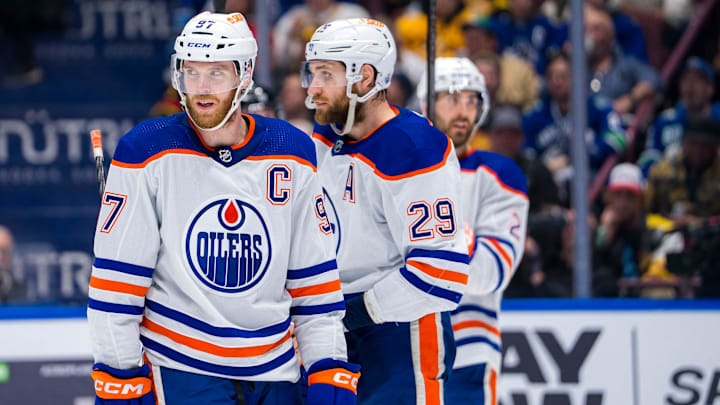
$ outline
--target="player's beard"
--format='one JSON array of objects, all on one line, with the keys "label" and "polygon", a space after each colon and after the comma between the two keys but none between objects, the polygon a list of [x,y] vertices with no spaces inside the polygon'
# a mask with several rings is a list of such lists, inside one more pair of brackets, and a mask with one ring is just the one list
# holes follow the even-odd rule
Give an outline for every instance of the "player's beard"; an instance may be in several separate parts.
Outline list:
[{"label": "player's beard", "polygon": [[[205,95],[187,96],[187,102],[188,112],[196,125],[203,129],[213,128],[222,122],[232,105],[234,90],[231,94],[221,99],[215,95]],[[195,103],[200,101],[210,101],[215,103],[214,108],[210,111],[200,111],[197,107]],[[227,121],[232,121],[232,118]]]},{"label": "player's beard", "polygon": [[[344,94],[334,100],[312,100],[315,102],[319,101],[327,103],[328,105],[324,110],[316,109],[314,116],[316,122],[322,125],[326,125],[334,123],[345,125],[349,110],[349,100]],[[355,122],[363,122],[365,115],[363,105],[363,103],[356,103],[355,108]]]},{"label": "player's beard", "polygon": [[[437,122],[437,128],[450,137],[456,149],[466,144],[469,140],[473,133],[474,128],[473,123],[466,119],[460,118],[448,122],[438,119]],[[460,130],[453,125],[460,122],[464,122],[467,126],[467,130]]]}]

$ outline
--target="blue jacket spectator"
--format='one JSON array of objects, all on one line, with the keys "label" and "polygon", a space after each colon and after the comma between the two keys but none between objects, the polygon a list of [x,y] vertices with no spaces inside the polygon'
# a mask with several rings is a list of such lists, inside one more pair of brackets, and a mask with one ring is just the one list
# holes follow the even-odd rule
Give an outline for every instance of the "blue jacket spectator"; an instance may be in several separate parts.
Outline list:
[{"label": "blue jacket spectator", "polygon": [[[545,161],[560,155],[565,155],[569,156],[572,131],[571,118],[568,111],[562,111],[557,102],[550,97],[546,97],[524,116],[523,127],[526,134],[526,143],[525,147],[534,151]],[[588,131],[586,135],[587,139],[590,168],[594,171],[598,169],[608,156],[623,151],[626,145],[625,135],[618,116],[613,110],[608,100],[600,97],[589,97],[587,101]]]},{"label": "blue jacket spectator", "polygon": [[648,54],[643,32],[634,20],[627,15],[618,11],[612,11],[611,16],[617,40],[617,44],[624,55],[635,58],[646,64],[650,63],[649,62]]},{"label": "blue jacket spectator", "polygon": [[[568,183],[574,174],[570,164],[570,145],[572,134],[572,128],[570,116],[570,99],[571,77],[569,58],[564,54],[558,54],[550,60],[546,74],[547,88],[549,96],[542,99],[523,119],[523,128],[526,136],[525,146],[528,151],[536,153],[551,171],[562,192],[567,192]],[[596,172],[608,156],[621,151],[625,148],[625,135],[618,116],[613,110],[609,101],[603,98],[590,96],[587,102],[587,110],[588,126],[586,136],[591,171]],[[568,195],[560,195],[564,199]]]},{"label": "blue jacket spectator", "polygon": [[499,43],[499,53],[507,53],[516,55],[530,62],[535,68],[537,73],[544,74],[549,52],[562,46],[562,30],[550,22],[548,18],[538,13],[533,1],[523,0],[510,0],[510,14],[501,14],[493,17],[492,22]]},{"label": "blue jacket spectator", "polygon": [[720,102],[711,103],[714,93],[714,86],[715,74],[709,63],[697,57],[691,57],[687,61],[679,83],[680,100],[675,107],[665,110],[655,120],[649,130],[645,149],[637,162],[643,170],[643,174],[647,177],[651,166],[664,157],[673,155],[681,149],[682,138],[690,118],[712,118],[720,123]]},{"label": "blue jacket spectator", "polygon": [[[623,55],[634,58],[646,64],[650,63],[643,32],[639,25],[628,15],[617,10],[609,11],[613,27],[615,33],[616,43]],[[569,40],[569,29],[568,25],[564,25],[560,28],[559,37],[562,44]]]}]

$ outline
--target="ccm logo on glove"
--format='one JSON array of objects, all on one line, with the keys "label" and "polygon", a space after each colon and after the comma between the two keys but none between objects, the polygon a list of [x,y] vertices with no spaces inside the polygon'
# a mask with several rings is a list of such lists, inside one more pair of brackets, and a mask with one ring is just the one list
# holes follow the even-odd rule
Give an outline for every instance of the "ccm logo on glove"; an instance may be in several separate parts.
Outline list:
[{"label": "ccm logo on glove", "polygon": [[358,380],[360,373],[351,373],[346,370],[338,368],[321,371],[311,374],[308,381],[309,385],[318,383],[323,384],[329,384],[337,387],[344,388],[356,393],[357,391]]},{"label": "ccm logo on glove", "polygon": [[333,381],[340,385],[350,385],[354,388],[357,388],[358,378],[351,374],[344,372],[337,372],[333,378]]},{"label": "ccm logo on glove", "polygon": [[138,398],[150,392],[152,388],[152,384],[150,379],[146,377],[138,377],[130,379],[118,379],[113,377],[107,373],[99,371],[93,371],[92,376],[94,380],[94,386],[97,396],[104,399],[121,399]]}]

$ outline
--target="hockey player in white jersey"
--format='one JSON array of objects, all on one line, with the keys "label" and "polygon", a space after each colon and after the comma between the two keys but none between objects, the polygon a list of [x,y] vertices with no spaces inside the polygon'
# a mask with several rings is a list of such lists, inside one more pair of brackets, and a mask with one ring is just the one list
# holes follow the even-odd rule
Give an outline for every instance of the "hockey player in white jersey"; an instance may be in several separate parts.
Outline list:
[{"label": "hockey player in white jersey", "polygon": [[289,329],[294,322],[300,353],[309,372],[308,404],[354,404],[359,367],[346,362],[346,346],[343,334],[344,303],[321,188],[317,179],[316,154],[312,140],[286,122],[243,113],[237,108],[251,85],[257,46],[242,14],[213,14],[205,12],[191,19],[176,41],[172,65],[172,80],[186,112],[143,122],[119,140],[111,165],[95,236],[95,255],[89,293],[88,315],[95,366],[92,374],[98,404],[155,404],[187,405],[208,404],[295,404],[300,402],[300,368]]},{"label": "hockey player in white jersey", "polygon": [[[471,259],[468,287],[458,307],[451,315],[457,350],[452,376],[446,386],[449,405],[496,405],[496,387],[501,357],[501,345],[498,318],[502,293],[508,284],[523,254],[529,205],[525,177],[520,168],[510,159],[495,153],[469,149],[469,139],[489,112],[489,102],[483,77],[468,58],[438,58],[436,62],[435,78],[436,126],[452,139],[460,162],[462,182],[462,196],[461,205],[466,224]],[[426,105],[427,87],[425,78],[417,87],[421,105]]]},{"label": "hockey player in white jersey", "polygon": [[447,137],[416,113],[388,104],[386,94],[396,61],[396,49],[392,34],[382,22],[366,19],[336,20],[318,28],[306,46],[306,60],[302,72],[303,84],[307,89],[307,105],[315,110],[316,125],[313,134],[318,150],[318,169],[327,198],[327,208],[336,240],[338,266],[347,309],[344,320],[349,361],[362,365],[363,376],[358,387],[358,403],[387,405],[444,404],[444,383],[453,362],[455,352],[448,310],[456,308],[467,281],[468,257],[462,226],[462,215],[456,208],[459,204],[459,168],[452,144]]}]

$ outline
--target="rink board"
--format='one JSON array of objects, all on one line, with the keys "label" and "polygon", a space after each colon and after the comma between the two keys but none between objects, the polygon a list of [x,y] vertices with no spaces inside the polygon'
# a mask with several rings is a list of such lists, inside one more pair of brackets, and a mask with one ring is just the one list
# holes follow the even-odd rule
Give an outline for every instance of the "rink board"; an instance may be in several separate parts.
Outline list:
[{"label": "rink board", "polygon": [[[497,393],[502,405],[616,405],[701,404],[720,405],[720,301],[576,300],[506,300],[501,318],[504,344],[503,372]],[[0,405],[24,403],[83,405],[92,404],[92,387],[89,373],[92,363],[85,309],[80,307],[0,307]]]}]

